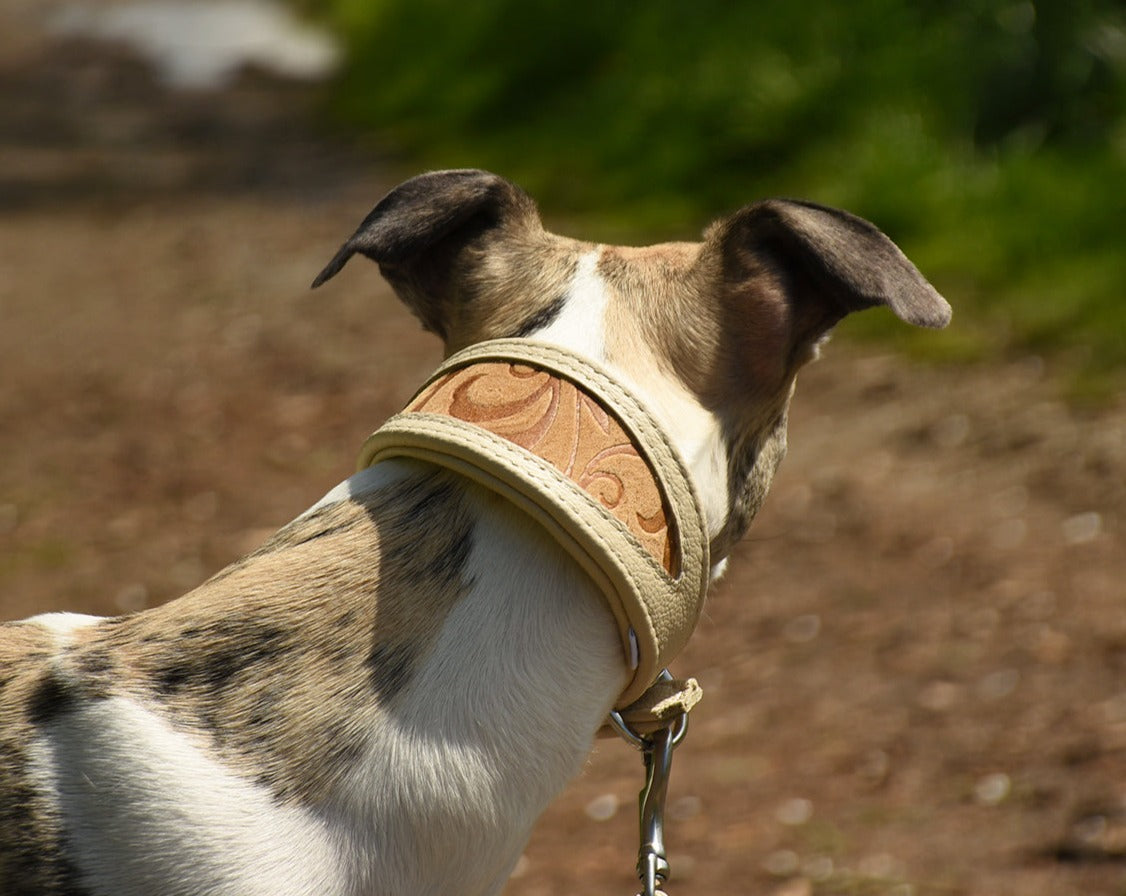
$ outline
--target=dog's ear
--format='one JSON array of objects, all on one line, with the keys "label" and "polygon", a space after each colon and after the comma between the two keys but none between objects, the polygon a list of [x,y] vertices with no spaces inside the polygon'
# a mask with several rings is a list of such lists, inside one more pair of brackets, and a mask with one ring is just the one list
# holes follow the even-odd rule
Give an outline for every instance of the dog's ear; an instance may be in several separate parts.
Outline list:
[{"label": "dog's ear", "polygon": [[429,330],[445,337],[441,308],[449,296],[454,262],[461,250],[496,228],[515,223],[540,225],[535,204],[522,190],[500,176],[482,170],[464,169],[431,172],[408,180],[383,197],[312,283],[314,289],[338,273],[354,254],[359,253],[378,263],[382,273]]},{"label": "dog's ear", "polygon": [[725,286],[731,302],[757,304],[757,311],[751,311],[774,337],[784,336],[792,353],[812,345],[848,313],[875,306],[888,306],[901,320],[917,326],[940,328],[948,324],[952,311],[947,303],[889,238],[869,222],[847,212],[801,201],[773,199],[750,205],[718,224],[708,237],[719,240]]}]

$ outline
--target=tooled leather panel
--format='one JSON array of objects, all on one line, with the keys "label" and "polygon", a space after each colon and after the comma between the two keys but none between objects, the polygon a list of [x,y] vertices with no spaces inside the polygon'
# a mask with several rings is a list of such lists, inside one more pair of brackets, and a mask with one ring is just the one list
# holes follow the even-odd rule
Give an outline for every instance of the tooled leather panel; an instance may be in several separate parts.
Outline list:
[{"label": "tooled leather panel", "polygon": [[541,458],[588,493],[631,532],[646,551],[673,577],[679,575],[676,534],[668,522],[674,517],[651,466],[614,415],[568,379],[522,364],[499,361],[481,361],[441,376],[416,398],[407,410],[447,415],[480,426]]}]

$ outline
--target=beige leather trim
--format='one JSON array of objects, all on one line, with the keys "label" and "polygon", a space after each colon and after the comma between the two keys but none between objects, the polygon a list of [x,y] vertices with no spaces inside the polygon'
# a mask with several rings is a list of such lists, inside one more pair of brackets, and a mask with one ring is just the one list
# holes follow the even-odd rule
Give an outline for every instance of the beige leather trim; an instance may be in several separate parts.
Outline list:
[{"label": "beige leather trim", "polygon": [[[584,569],[602,591],[617,621],[627,662],[631,655],[630,630],[635,633],[638,664],[635,675],[615,705],[624,708],[642,696],[658,675],[685,646],[700,616],[709,578],[708,540],[700,507],[687,470],[665,433],[644,406],[607,372],[584,359],[555,347],[527,340],[498,340],[477,345],[452,356],[432,375],[403,413],[397,414],[367,440],[360,455],[360,468],[397,455],[425,460],[453,470],[505,497],[544,526]],[[615,418],[654,474],[670,514],[675,556],[672,575],[627,527],[573,479],[542,458],[479,424],[445,414],[408,409],[417,405],[427,406],[426,397],[446,378],[466,368],[491,362],[505,362],[551,373],[571,383]]]}]

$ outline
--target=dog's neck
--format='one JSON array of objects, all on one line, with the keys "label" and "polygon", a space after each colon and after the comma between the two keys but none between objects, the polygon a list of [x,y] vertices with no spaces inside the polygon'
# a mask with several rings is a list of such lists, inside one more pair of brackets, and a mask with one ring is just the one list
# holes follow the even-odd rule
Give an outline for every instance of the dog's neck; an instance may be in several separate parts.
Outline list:
[{"label": "dog's neck", "polygon": [[[727,522],[729,509],[728,450],[722,419],[702,406],[699,399],[672,370],[667,358],[659,356],[651,341],[640,335],[636,311],[628,308],[630,292],[604,276],[602,269],[622,252],[621,248],[575,244],[571,251],[578,256],[569,279],[563,286],[563,297],[558,312],[546,326],[531,334],[531,338],[576,353],[605,368],[643,403],[669,437],[689,471],[704,516],[709,538],[714,544]],[[651,274],[654,297],[662,293],[662,266],[641,258],[633,275],[644,281]],[[726,561],[712,550],[712,579],[720,576]],[[675,244],[667,247],[671,256],[690,254],[690,250]],[[665,303],[665,311],[683,312],[675,303]],[[668,264],[666,256],[654,252],[654,259]],[[691,328],[695,323],[684,319],[678,326]]]},{"label": "dog's neck", "polygon": [[[540,527],[528,524],[524,513],[465,477],[459,488],[473,513],[472,548],[460,573],[472,586],[453,607],[403,695],[374,733],[348,787],[341,788],[334,809],[355,820],[355,857],[376,892],[462,892],[482,896],[499,892],[522,850],[535,818],[584,765],[594,734],[631,675],[623,661],[615,621],[603,596],[563,549]],[[395,476],[406,482],[434,467],[412,460],[391,460],[354,476],[354,488],[379,487]]]},{"label": "dog's neck", "polygon": [[708,534],[690,474],[666,431],[640,401],[607,371],[578,355],[534,340],[494,340],[458,353],[444,363],[402,412],[370,437],[361,456],[361,467],[394,457],[412,457],[448,468],[486,487],[517,506],[545,528],[598,586],[618,622],[626,663],[636,674],[617,702],[623,708],[636,701],[687,642],[698,620],[709,581]]}]

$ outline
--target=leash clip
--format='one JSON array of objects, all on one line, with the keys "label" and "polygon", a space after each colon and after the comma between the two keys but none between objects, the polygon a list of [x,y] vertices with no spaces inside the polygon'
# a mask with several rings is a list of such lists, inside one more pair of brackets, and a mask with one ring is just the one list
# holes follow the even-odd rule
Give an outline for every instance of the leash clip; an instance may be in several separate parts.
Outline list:
[{"label": "leash clip", "polygon": [[[610,712],[611,723],[622,737],[642,751],[646,774],[645,784],[639,794],[640,848],[638,854],[637,871],[643,887],[639,896],[665,896],[658,888],[670,878],[670,871],[664,840],[664,815],[668,783],[674,750],[687,733],[688,720],[687,713],[683,713],[670,720],[662,727],[647,735],[638,734],[617,712]],[[660,677],[668,681],[673,677],[664,669]]]}]

